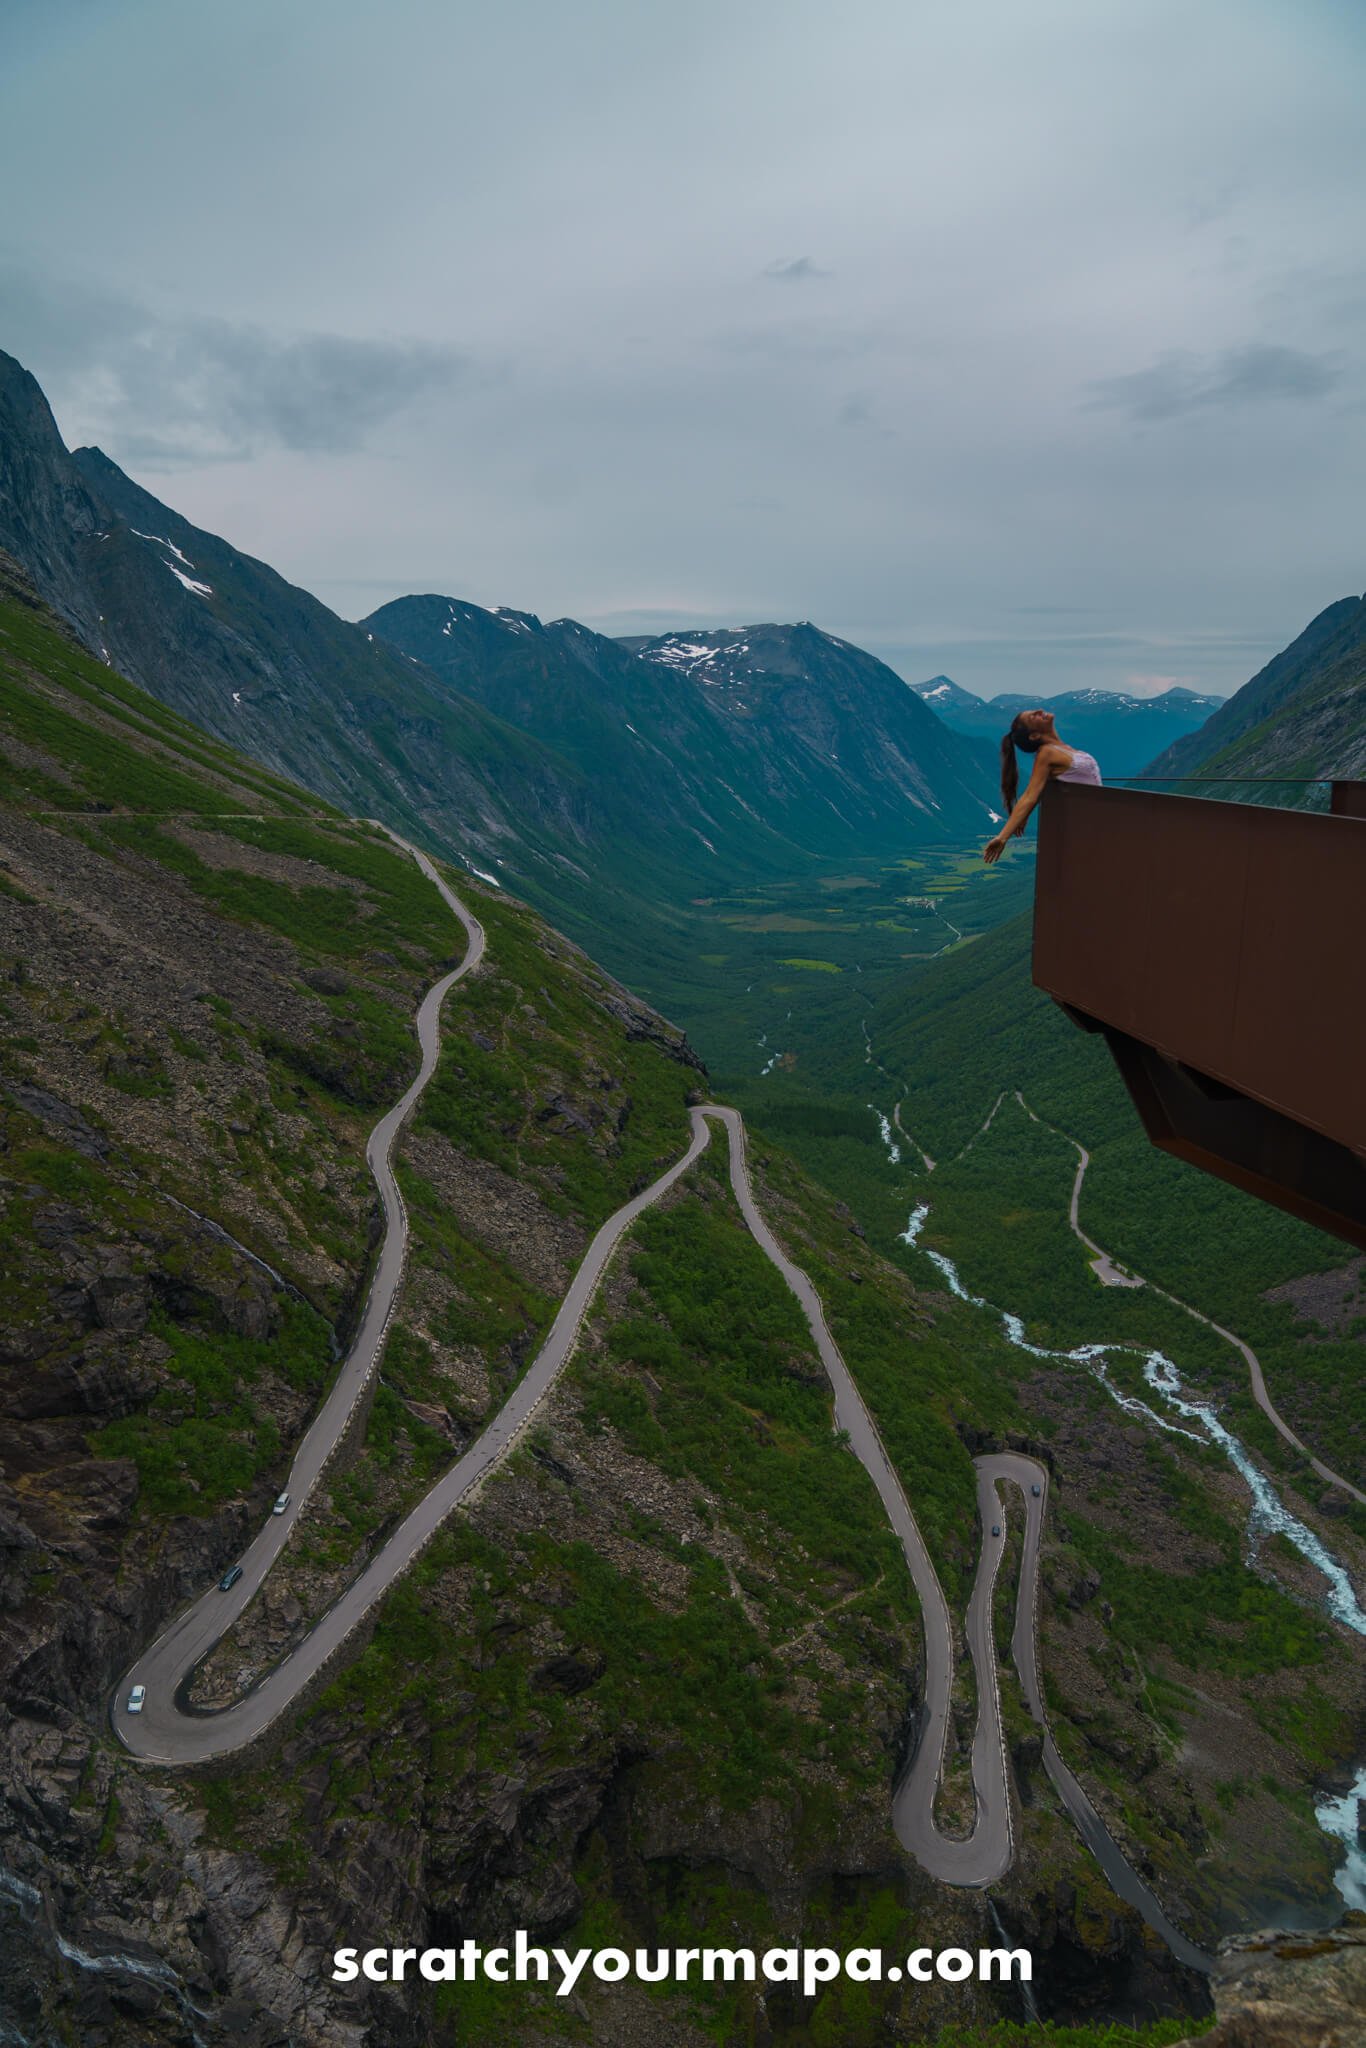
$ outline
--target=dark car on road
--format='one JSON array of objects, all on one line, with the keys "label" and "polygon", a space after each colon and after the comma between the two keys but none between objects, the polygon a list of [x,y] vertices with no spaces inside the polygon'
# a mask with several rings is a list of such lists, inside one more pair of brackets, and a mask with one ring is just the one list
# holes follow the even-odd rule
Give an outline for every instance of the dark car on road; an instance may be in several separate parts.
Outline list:
[{"label": "dark car on road", "polygon": [[243,1568],[240,1564],[233,1566],[226,1571],[219,1582],[219,1590],[228,1590],[240,1580],[243,1575]]}]

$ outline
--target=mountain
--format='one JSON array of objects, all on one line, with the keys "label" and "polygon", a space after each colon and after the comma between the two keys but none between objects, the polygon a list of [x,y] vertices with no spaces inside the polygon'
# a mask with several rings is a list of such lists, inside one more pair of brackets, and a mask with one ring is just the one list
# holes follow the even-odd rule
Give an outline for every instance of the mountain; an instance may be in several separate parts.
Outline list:
[{"label": "mountain", "polygon": [[1346,597],[1324,609],[1297,638],[1226,702],[1198,731],[1174,742],[1152,761],[1147,773],[1155,777],[1211,776],[1216,777],[1366,779],[1366,598]]},{"label": "mountain", "polygon": [[1224,700],[1176,686],[1151,699],[1095,689],[1074,690],[1049,697],[1002,693],[985,703],[944,676],[938,676],[910,687],[953,730],[998,741],[1019,711],[1043,705],[1053,711],[1060,731],[1069,741],[1094,753],[1111,779],[1139,774],[1153,753],[1194,730],[1222,705]]},{"label": "mountain", "polygon": [[0,355],[0,542],[90,650],[213,734],[356,813],[383,808],[386,816],[487,867],[502,859],[523,882],[563,872],[563,859],[592,853],[596,812],[593,791],[568,763],[450,691],[254,559],[195,527],[135,484],[96,449],[67,454],[38,385],[12,358]]},{"label": "mountain", "polygon": [[[924,682],[912,686],[914,693],[949,723],[946,713],[953,711],[968,719],[982,710],[984,701],[959,686],[950,678],[941,674]],[[976,730],[971,724],[963,724],[955,729]]]},{"label": "mountain", "polygon": [[812,802],[827,803],[847,820],[857,809],[860,792],[872,799],[869,823],[889,850],[899,843],[897,821],[907,808],[935,817],[946,832],[979,834],[983,821],[982,782],[992,791],[991,760],[984,750],[947,746],[934,720],[912,710],[904,685],[894,671],[865,651],[806,622],[625,639],[621,644],[705,696],[739,743],[745,744],[772,788],[806,789]]},{"label": "mountain", "polygon": [[[559,2009],[531,1987],[435,2001],[424,1986],[334,1986],[326,1962],[338,1930],[385,1928],[419,1948],[523,1926],[540,1942],[856,1943],[978,1945],[980,1898],[933,1883],[889,1832],[890,1788],[924,1697],[920,1627],[878,1500],[834,1431],[829,1390],[803,1321],[739,1218],[716,1146],[638,1226],[585,1318],[576,1355],[507,1465],[456,1515],[270,1742],[218,1770],[147,1773],[109,1739],[110,1692],[168,1616],[212,1586],[262,1521],[364,1304],[378,1222],[366,1133],[415,1068],[414,1005],[464,943],[423,874],[379,833],[206,734],[86,651],[0,561],[0,1417],[1,2017],[8,2032],[140,2048],[369,2040],[381,2048],[543,2038]],[[1359,1679],[1293,1546],[1248,1553],[1245,1498],[1216,1454],[1144,1423],[1137,1362],[1116,1398],[1066,1355],[1022,1354],[992,1310],[950,1293],[904,1227],[920,1186],[900,1180],[866,1220],[809,1180],[765,1131],[749,1146],[758,1202],[812,1279],[960,1614],[980,1544],[970,1456],[985,1446],[1025,1448],[1050,1468],[1039,1615],[1051,1725],[1114,1836],[1197,1934],[1324,1893],[1330,1857],[1307,1812],[1316,1773],[1348,1755]],[[413,1236],[380,1381],[327,1470],[267,1589],[192,1681],[200,1705],[242,1688],[291,1649],[520,1380],[593,1233],[681,1149],[700,1073],[682,1036],[515,899],[462,880],[489,940],[482,968],[447,995],[437,1073],[404,1135],[397,1168]],[[1019,929],[951,951],[848,1038],[863,1092],[890,1058],[915,1077],[901,1108],[941,1151],[925,1245],[1024,1314],[1042,1345],[1095,1335],[1096,1286],[1064,1224],[1074,1156],[1005,1108],[960,1162],[949,1156],[1013,1072],[1101,1150],[1085,1087],[1034,1025]],[[1003,1723],[1019,1793],[1014,1866],[992,1895],[1009,1941],[1032,1948],[1046,2018],[1189,2010],[1196,1990],[1112,1894],[1048,1788],[1035,1722],[1007,1679]],[[772,2041],[924,2039],[948,2008],[906,1983],[765,2005]],[[1294,1329],[1308,1429],[1337,1353],[1316,1327],[1336,1306],[1307,1289],[1277,1313]],[[1145,1291],[1105,1300],[1105,1336],[1195,1344],[1178,1310]],[[654,2038],[625,1992],[586,1978],[578,1995],[593,2039]],[[958,1700],[946,1742],[945,1823],[968,1818],[972,1710]],[[751,2027],[663,1991],[678,2048]],[[799,639],[765,656],[769,703],[828,657]],[[1180,1209],[1139,1187],[1141,1224],[1198,1264]],[[185,532],[157,529],[155,567],[216,587]],[[1011,1988],[955,1987],[953,2015],[984,2024],[1015,2011]],[[741,718],[752,685],[725,659],[717,720]],[[1351,1514],[1316,1522],[1334,1549],[1355,1539]],[[1017,1560],[1009,1514],[1001,1597]]]},{"label": "mountain", "polygon": [[710,704],[705,693],[566,619],[547,628],[531,615],[433,598],[406,599],[361,626],[346,623],[263,564],[181,518],[94,448],[67,454],[37,383],[11,358],[0,355],[0,540],[89,649],[207,730],[353,813],[378,815],[516,889],[636,976],[673,943],[669,907],[758,876],[783,877],[868,846],[902,849],[908,839],[978,835],[987,813],[991,782],[980,754],[898,699],[889,670],[809,628],[771,630],[809,652],[801,690],[790,672],[763,714]]},{"label": "mountain", "polygon": [[[87,647],[197,724],[354,813],[379,815],[533,899],[585,937],[616,945],[618,964],[637,966],[669,941],[660,910],[715,883],[718,867],[696,789],[662,823],[657,784],[669,774],[656,760],[644,785],[579,767],[531,729],[512,725],[364,627],[350,624],[229,543],[192,525],[136,484],[98,450],[65,451],[39,387],[12,359],[0,356],[0,538]],[[784,871],[811,859],[731,802],[737,823],[726,850],[727,872]]]},{"label": "mountain", "polygon": [[[0,2021],[7,2040],[100,2042],[103,2048],[322,2048],[545,2040],[560,2027],[553,1989],[333,1983],[335,1942],[490,1943],[515,1926],[543,1945],[604,1943],[978,1945],[979,1895],[938,1886],[901,1852],[889,1826],[890,1786],[923,1692],[919,1633],[903,1562],[871,1484],[834,1431],[829,1388],[800,1312],[741,1222],[716,1145],[622,1248],[524,1442],[456,1514],[265,1745],[193,1773],[144,1768],[110,1736],[110,1699],[135,1654],[231,1565],[263,1522],[362,1311],[379,1223],[366,1134],[415,1070],[414,1005],[465,944],[429,879],[386,838],[202,733],[82,649],[0,560],[0,1216],[6,1267],[0,1310]],[[480,970],[446,994],[437,1071],[402,1139],[397,1169],[413,1234],[379,1380],[324,1473],[264,1589],[191,1681],[199,1704],[238,1692],[289,1651],[519,1382],[601,1221],[683,1151],[698,1068],[681,1036],[522,905],[461,878],[488,940]],[[766,1140],[750,1148],[757,1197],[812,1276],[960,1604],[978,1547],[969,1443],[1005,1428],[1032,1442],[1000,1342],[937,1288],[922,1288]],[[1022,1793],[1017,1866],[993,1894],[1012,1941],[1030,1947],[1049,2014],[1190,2010],[1193,1989],[1101,1882],[1079,1837],[1055,1816],[1032,1721],[1009,1705]],[[695,1985],[636,1994],[586,1973],[577,1993],[585,2039],[708,2044],[718,2030]],[[1116,1830],[1146,1796],[1101,1774],[1114,1672],[1090,1651],[1069,1663],[1058,1731]],[[827,1987],[813,2006],[819,2039],[921,2039],[946,2009],[931,1986]],[[1047,1546],[1049,1581],[1095,1615],[1095,1581],[1061,1531]],[[769,2000],[762,2033],[779,2048],[811,2041],[812,2001]],[[955,1986],[953,2011],[985,2025],[1014,2011],[1013,1986]],[[1184,1811],[1191,1851],[1156,1839],[1150,1854],[1182,1896],[1207,1823]],[[948,1731],[960,1798],[972,1713]]]},{"label": "mountain", "polygon": [[647,809],[665,842],[706,846],[718,861],[772,874],[793,863],[903,847],[909,839],[977,835],[987,821],[991,771],[981,751],[950,738],[909,698],[900,679],[875,658],[808,624],[614,641],[566,618],[546,625],[530,614],[430,595],[404,598],[379,608],[363,625],[512,723],[545,739],[623,800]]}]

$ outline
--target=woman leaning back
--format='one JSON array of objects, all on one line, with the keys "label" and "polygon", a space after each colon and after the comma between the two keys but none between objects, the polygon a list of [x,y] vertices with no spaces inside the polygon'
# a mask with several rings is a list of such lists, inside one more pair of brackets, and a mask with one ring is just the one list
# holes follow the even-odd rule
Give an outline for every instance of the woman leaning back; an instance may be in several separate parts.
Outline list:
[{"label": "woman leaning back", "polygon": [[[1071,747],[1058,736],[1052,714],[1041,707],[1019,713],[1001,743],[1001,789],[1008,817],[984,850],[984,859],[989,865],[999,859],[1009,839],[1022,833],[1028,818],[1052,779],[1100,784],[1102,779],[1098,765],[1091,753]],[[1016,750],[1034,755],[1034,767],[1023,795],[1019,795]]]}]

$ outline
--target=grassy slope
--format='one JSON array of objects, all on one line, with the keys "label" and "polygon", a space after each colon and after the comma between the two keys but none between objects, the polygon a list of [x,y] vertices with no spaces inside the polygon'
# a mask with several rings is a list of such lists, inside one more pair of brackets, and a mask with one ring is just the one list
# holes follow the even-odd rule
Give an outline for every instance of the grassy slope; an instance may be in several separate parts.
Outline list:
[{"label": "grassy slope", "polygon": [[[1021,918],[929,970],[918,982],[875,1012],[870,1025],[879,1058],[908,1085],[901,1117],[935,1158],[945,1159],[965,1145],[1001,1090],[1020,1089],[1036,1113],[1080,1141],[1092,1154],[1080,1218],[1089,1235],[1139,1272],[1238,1332],[1261,1355],[1274,1397],[1289,1421],[1339,1469],[1358,1474],[1366,1461],[1366,1391],[1361,1383],[1361,1336],[1329,1337],[1263,1297],[1268,1289],[1301,1275],[1342,1269],[1350,1256],[1343,1244],[1151,1148],[1101,1041],[1075,1030],[1029,979],[1029,923]],[[1258,1442],[1274,1452],[1274,1435],[1247,1404],[1238,1413]],[[1231,1380],[1241,1385],[1241,1370],[1225,1347],[1223,1355]],[[1187,1320],[1186,1341],[1202,1343]]]},{"label": "grassy slope", "polygon": [[[0,798],[8,824],[0,897],[11,953],[4,1059],[19,1086],[78,1082],[80,1111],[100,1137],[101,1158],[65,1157],[10,1098],[19,1169],[51,1192],[100,1204],[111,1222],[154,1210],[166,1229],[165,1195],[208,1208],[307,1297],[286,1319],[317,1367],[319,1338],[301,1335],[310,1308],[343,1317],[364,1270],[371,1191],[361,1164],[365,1131],[416,1061],[411,1015],[418,991],[458,954],[464,936],[412,862],[386,840],[224,749],[75,647],[14,586],[0,595]],[[546,977],[539,920],[478,890],[499,963],[464,994],[465,1032],[444,1058],[418,1126],[456,1138],[467,1126],[521,1178],[542,1176],[552,1205],[593,1227],[680,1146],[689,1070],[648,1039],[631,1040],[603,1003],[611,987],[583,961],[562,975],[556,1015],[542,1021],[515,998],[536,996]],[[248,1348],[226,1375],[214,1371],[196,1337],[176,1354],[197,1397],[178,1434],[152,1416],[120,1418],[100,1438],[101,1449],[140,1461],[146,1505],[178,1513],[194,1495],[206,1509],[238,1490],[251,1422],[232,1385],[263,1364]],[[149,918],[110,931],[92,906],[136,899],[147,895]],[[575,1088],[593,1091],[584,1127],[542,1109]],[[480,1020],[503,1041],[497,1059],[479,1049]],[[546,1082],[543,1101],[523,1100],[533,1070]],[[11,1240],[30,1242],[22,1211],[8,1220]],[[128,984],[129,1002],[112,1000],[114,963]],[[162,1340],[180,1343],[160,1302]],[[241,936],[241,947],[215,946],[215,931]]]},{"label": "grassy slope", "polygon": [[[29,1111],[14,1109],[9,1162],[23,1165],[10,1223],[46,1188],[120,1241],[155,1222],[155,1300],[140,1340],[151,1378],[123,1414],[80,1422],[100,1463],[133,1470],[138,1490],[119,1546],[134,1571],[151,1538],[172,1559],[189,1509],[225,1560],[265,1498],[323,1366],[322,1327],[352,1298],[365,1260],[364,1130],[411,1065],[415,992],[446,963],[454,934],[415,871],[385,844],[204,740],[12,603],[1,614],[6,752],[7,1077],[73,1102],[107,1149],[93,1161]],[[322,1841],[362,1811],[349,1771],[390,1823],[418,1831],[435,1901],[460,1853],[462,1807],[530,1753],[552,1783],[575,1742],[634,1772],[648,1806],[680,1828],[679,1774],[744,1818],[760,1787],[790,1819],[780,1856],[812,1873],[811,1928],[836,1924],[820,1882],[856,1809],[886,1858],[885,1795],[915,1638],[869,1487],[829,1442],[828,1401],[774,1278],[730,1216],[712,1161],[677,1208],[650,1220],[550,1431],[384,1608],[372,1647],[296,1731],[288,1769],[213,1794],[224,1840],[275,1842],[282,1882],[306,1888]],[[489,899],[490,969],[467,989],[405,1167],[417,1230],[410,1295],[366,1438],[325,1503],[334,1569],[431,1476],[449,1450],[429,1411],[467,1433],[526,1361],[576,1243],[683,1141],[688,1072],[659,1040],[632,1034],[592,966],[517,906]],[[755,1157],[770,1213],[815,1280],[914,1496],[952,1595],[961,1597],[976,1541],[966,1436],[1057,1428],[1025,1399],[1018,1358],[974,1310],[921,1299],[783,1153],[761,1143]],[[270,1306],[270,1341],[228,1327],[197,1241],[179,1249],[163,1194],[184,1191],[287,1273],[304,1301]],[[79,1577],[39,1548],[31,1560],[32,1626],[55,1627]],[[620,1880],[590,1841],[574,1871],[585,1912],[621,1913]],[[707,1909],[761,1930],[768,1907],[730,1868]],[[57,1279],[31,1226],[14,1238],[42,1321]],[[1041,1792],[1028,1827],[1056,1872],[1077,1858]],[[1062,1578],[1083,1570],[1105,1517],[1084,1515],[1052,1560]],[[581,1691],[541,1682],[549,1636],[594,1674]],[[1181,1855],[1141,1798],[1133,1813],[1183,1882]],[[487,1220],[510,1187],[531,1204],[510,1238]],[[1094,1725],[1112,1678],[1059,1696]],[[358,1715],[386,1739],[352,1754],[336,1735]],[[905,1209],[904,1190],[885,1180],[869,1228]],[[318,1806],[319,1749],[341,1759]],[[1104,1780],[1106,1750],[1084,1745],[1076,1760]],[[280,1831],[278,1799],[294,1785],[297,1825]],[[219,1247],[232,1288],[248,1285],[242,1262]],[[966,972],[991,940],[944,964]],[[654,1874],[678,1885],[687,1855]],[[138,946],[145,975],[117,971]],[[118,907],[111,934],[90,906]],[[1230,1624],[1251,1642],[1262,1617]]]},{"label": "grassy slope", "polygon": [[[8,1323],[41,1341],[50,1420],[28,1427],[29,1369],[6,1370],[7,1472],[39,1530],[20,1560],[12,1619],[30,1669],[65,1670],[82,1720],[75,1779],[105,1787],[100,1872],[113,1911],[135,1926],[170,1881],[175,1852],[139,1822],[144,1784],[97,1731],[99,1697],[165,1607],[223,1567],[262,1512],[329,1367],[328,1324],[348,1317],[364,1272],[372,1197],[361,1164],[365,1129],[412,1068],[411,1008],[458,938],[431,890],[387,843],[231,755],[88,659],[14,593],[0,607],[4,1174]],[[386,1817],[429,1864],[434,1904],[476,1803],[515,1759],[551,1781],[588,1738],[665,1813],[711,1789],[735,1818],[733,1864],[761,1788],[788,1845],[774,1852],[810,1876],[816,1927],[835,1909],[820,1891],[858,1812],[866,1841],[854,1870],[894,1863],[884,1811],[916,1646],[911,1606],[870,1486],[829,1435],[829,1402],[787,1298],[734,1219],[713,1157],[686,1200],[643,1232],[620,1324],[605,1316],[565,1425],[601,1495],[624,1458],[656,1504],[607,1495],[594,1530],[556,1513],[556,1438],[521,1459],[502,1523],[461,1522],[385,1605],[372,1646],[294,1736],[299,1779],[342,1750],[329,1717],[356,1699],[368,1737],[344,1769],[376,1774]],[[366,1437],[335,1474],[320,1526],[300,1546],[304,1569],[337,1569],[454,1451],[431,1416],[466,1434],[522,1370],[571,1262],[597,1222],[686,1141],[685,1095],[697,1079],[670,1034],[518,905],[488,897],[489,968],[466,988],[403,1169],[416,1224],[409,1288]],[[968,1464],[957,1436],[952,1327],[929,1327],[907,1288],[776,1155],[765,1167],[893,1436],[913,1440],[951,1576],[970,1555]],[[345,1775],[281,1829],[291,1778],[274,1770],[207,1797],[225,1840],[266,1800],[278,1881],[302,1895],[315,1885],[318,1842],[355,1804]],[[500,1646],[515,1603],[530,1603],[591,1671],[586,1696],[534,1682],[545,1656],[499,1656],[462,1692],[486,1616]],[[93,1660],[71,1647],[116,1575],[131,1602]],[[206,1210],[286,1275],[292,1296],[174,1206],[173,1196]],[[586,1855],[576,1880],[585,1911],[617,1912],[615,1878]],[[65,1372],[84,1370],[93,1313],[106,1377],[59,1414]],[[928,1409],[905,1392],[906,1325],[935,1393]],[[132,1313],[105,1313],[94,1266],[115,1266]],[[732,1872],[717,1874],[759,1930],[770,1907]],[[88,1497],[100,1503],[94,1549],[67,1544]],[[489,1220],[514,1191],[525,1206],[501,1237]],[[573,1857],[575,1827],[546,1854]]]},{"label": "grassy slope", "polygon": [[1366,601],[1352,597],[1330,606],[1198,730],[1175,742],[1144,771],[1160,778],[1184,775],[1313,778],[1327,776],[1359,779],[1366,774]]},{"label": "grassy slope", "polygon": [[[1278,1280],[1344,1266],[1344,1247],[1151,1150],[1101,1044],[1076,1031],[1029,982],[1028,921],[1020,918],[878,993],[867,1013],[873,1065],[848,1057],[846,1029],[825,1048],[826,1091],[765,1083],[745,1101],[754,1128],[781,1143],[852,1205],[876,1246],[901,1258],[921,1286],[929,1276],[923,1254],[896,1248],[913,1204],[930,1202],[922,1242],[955,1258],[970,1289],[1023,1316],[1031,1342],[1060,1349],[1099,1339],[1163,1348],[1255,1451],[1294,1510],[1312,1521],[1324,1488],[1252,1405],[1241,1359],[1155,1292],[1102,1289],[1065,1220],[1077,1153],[1016,1106],[1012,1091],[1091,1150],[1082,1225],[1120,1258],[1240,1332],[1258,1348],[1281,1410],[1334,1464],[1359,1471],[1362,1440],[1360,1332],[1333,1339],[1262,1297]],[[995,1409],[964,1376],[958,1395],[966,1429],[1020,1430],[1047,1446],[1055,1476],[1045,1654],[1063,1750],[1112,1799],[1111,1814],[1173,1883],[1190,1867],[1180,1814],[1193,1795],[1218,1845],[1194,1887],[1223,1891],[1225,1913],[1265,1911],[1282,1879],[1311,1891],[1325,1865],[1308,1810],[1307,1777],[1353,1752],[1361,1644],[1323,1619],[1323,1583],[1281,1539],[1247,1545],[1248,1494],[1222,1457],[1129,1420],[1085,1370],[1014,1355],[993,1378]],[[930,1176],[907,1140],[894,1167],[865,1113],[870,1098],[887,1114],[899,1098],[903,1125],[940,1165]],[[1366,1529],[1356,1512],[1317,1522],[1330,1547],[1360,1573]],[[1111,1361],[1114,1383],[1129,1396],[1145,1395],[1138,1359]],[[983,1351],[1000,1335],[999,1313],[968,1311]],[[1244,1769],[1233,1770],[1230,1731],[1241,1720]],[[1003,1089],[1008,1096],[986,1136],[974,1136]],[[1226,1761],[1211,1777],[1199,1762],[1207,1744]],[[1270,1808],[1273,1785],[1289,1803]]]}]

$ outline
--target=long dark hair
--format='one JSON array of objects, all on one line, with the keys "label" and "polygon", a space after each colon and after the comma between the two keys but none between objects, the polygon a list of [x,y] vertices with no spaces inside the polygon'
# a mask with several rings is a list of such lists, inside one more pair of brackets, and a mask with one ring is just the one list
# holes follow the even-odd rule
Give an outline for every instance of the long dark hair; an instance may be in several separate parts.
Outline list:
[{"label": "long dark hair", "polygon": [[1001,742],[1001,789],[1007,816],[1014,807],[1018,792],[1018,770],[1015,754],[1016,749],[1031,754],[1035,753],[1043,742],[1043,736],[1035,733],[1026,725],[1023,714],[1018,714]]}]

